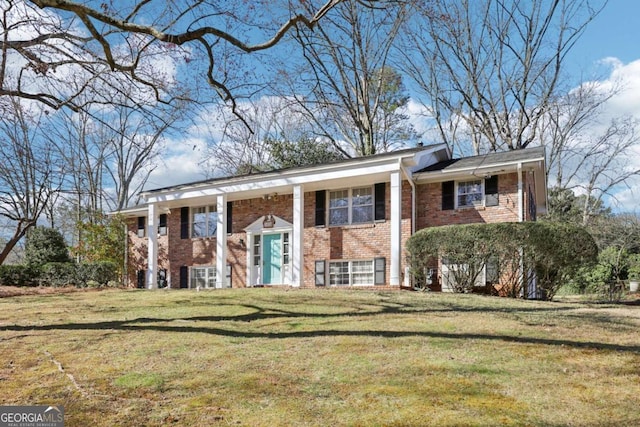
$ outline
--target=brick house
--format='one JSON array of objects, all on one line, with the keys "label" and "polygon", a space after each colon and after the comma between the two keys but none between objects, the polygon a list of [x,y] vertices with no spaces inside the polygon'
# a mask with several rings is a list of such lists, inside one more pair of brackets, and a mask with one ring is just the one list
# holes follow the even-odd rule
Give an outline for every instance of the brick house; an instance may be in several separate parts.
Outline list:
[{"label": "brick house", "polygon": [[446,145],[439,144],[308,167],[293,168],[243,176],[215,179],[146,191],[141,194],[146,204],[120,211],[127,219],[127,285],[145,288],[212,288],[284,285],[297,287],[340,286],[394,288],[409,284],[404,246],[408,238],[420,228],[450,224],[535,220],[537,214],[546,212],[545,150],[538,148],[453,159]]}]

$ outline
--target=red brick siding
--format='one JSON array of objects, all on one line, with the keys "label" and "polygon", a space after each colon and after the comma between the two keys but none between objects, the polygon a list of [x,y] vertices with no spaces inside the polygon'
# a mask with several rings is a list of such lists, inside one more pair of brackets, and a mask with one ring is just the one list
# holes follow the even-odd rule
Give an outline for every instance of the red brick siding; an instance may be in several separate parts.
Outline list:
[{"label": "red brick siding", "polygon": [[[388,283],[390,275],[390,187],[387,182],[385,200],[386,204],[385,215],[386,220],[372,224],[365,224],[340,227],[315,227],[315,192],[307,192],[304,196],[304,268],[303,287],[315,287],[315,260],[345,260],[372,259],[378,257],[386,257],[386,278]],[[227,261],[232,267],[232,287],[246,287],[246,249],[239,243],[242,238],[245,246],[252,244],[248,242],[244,229],[265,214],[272,214],[280,217],[289,222],[293,222],[293,195],[280,195],[267,201],[261,198],[233,201],[232,224],[232,234],[228,236],[227,246],[228,250]],[[216,265],[216,238],[180,239],[180,208],[174,208],[168,216],[168,235],[159,237],[158,242],[158,258],[159,268],[167,268],[171,287],[176,288],[180,287],[180,266],[198,266]],[[129,222],[129,286],[136,286],[136,271],[147,268],[147,238],[137,238],[137,218],[132,218]],[[411,233],[411,215],[412,195],[410,186],[405,180],[402,190],[402,215],[401,236],[403,248]]]},{"label": "red brick siding", "polygon": [[442,182],[417,185],[417,230],[428,227],[455,224],[482,223],[508,222],[519,221],[518,208],[518,182],[517,173],[498,175],[499,206],[490,207],[466,208],[451,210],[442,210]]}]

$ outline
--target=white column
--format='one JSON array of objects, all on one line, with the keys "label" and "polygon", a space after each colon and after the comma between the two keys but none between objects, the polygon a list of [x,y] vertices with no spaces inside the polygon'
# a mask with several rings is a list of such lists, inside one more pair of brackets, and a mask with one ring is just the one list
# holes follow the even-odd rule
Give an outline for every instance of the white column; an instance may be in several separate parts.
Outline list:
[{"label": "white column", "polygon": [[293,233],[290,250],[291,252],[291,286],[299,287],[303,285],[304,254],[303,245],[304,223],[304,190],[302,185],[295,185],[293,191]]},{"label": "white column", "polygon": [[402,252],[401,237],[401,223],[402,213],[401,209],[402,199],[401,181],[400,172],[391,172],[390,199],[390,209],[391,207],[390,224],[391,228],[390,233],[390,245],[391,249],[390,258],[390,285],[399,287],[401,278],[401,256]]},{"label": "white column", "polygon": [[157,206],[154,204],[149,204],[148,208],[147,225],[148,247],[148,260],[146,280],[147,289],[157,289],[158,256],[157,227],[158,222],[157,211]]},{"label": "white column", "polygon": [[226,215],[226,201],[227,198],[225,194],[217,196],[217,217],[216,250],[216,288],[221,288],[225,287],[227,279],[226,274],[227,244]]}]

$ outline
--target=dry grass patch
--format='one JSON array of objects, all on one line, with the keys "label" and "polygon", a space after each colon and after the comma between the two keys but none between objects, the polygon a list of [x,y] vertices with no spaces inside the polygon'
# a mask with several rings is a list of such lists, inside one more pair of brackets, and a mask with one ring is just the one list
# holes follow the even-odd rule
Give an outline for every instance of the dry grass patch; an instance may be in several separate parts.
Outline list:
[{"label": "dry grass patch", "polygon": [[203,292],[181,291],[117,291],[7,298],[0,300],[0,404],[64,404],[67,426],[144,425],[323,425],[640,425],[638,402],[640,395],[640,308],[511,300],[468,295],[299,290],[250,289]]}]

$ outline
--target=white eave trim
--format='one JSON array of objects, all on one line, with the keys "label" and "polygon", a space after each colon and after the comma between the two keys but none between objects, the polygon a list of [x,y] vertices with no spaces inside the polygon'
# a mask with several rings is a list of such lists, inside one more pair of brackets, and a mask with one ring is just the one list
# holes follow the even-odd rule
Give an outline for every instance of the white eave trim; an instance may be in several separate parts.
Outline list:
[{"label": "white eave trim", "polygon": [[380,158],[366,159],[359,159],[355,161],[329,165],[322,165],[308,168],[276,172],[252,176],[246,176],[226,179],[210,182],[172,187],[162,190],[142,192],[141,196],[149,203],[169,202],[186,199],[215,196],[220,194],[249,193],[253,192],[257,193],[287,188],[292,190],[293,186],[315,183],[326,183],[327,181],[362,177],[369,175],[386,174],[399,170],[399,164],[405,163],[412,164],[421,156],[427,153],[432,153],[442,150],[444,146],[439,145],[424,150]]},{"label": "white eave trim", "polygon": [[544,158],[529,159],[524,161],[518,161],[498,163],[491,163],[486,165],[461,168],[431,171],[427,172],[415,173],[413,176],[415,183],[423,183],[440,182],[445,180],[462,179],[472,176],[481,178],[488,175],[514,172],[518,170],[518,165],[521,164],[523,170],[539,170],[543,172]]}]

